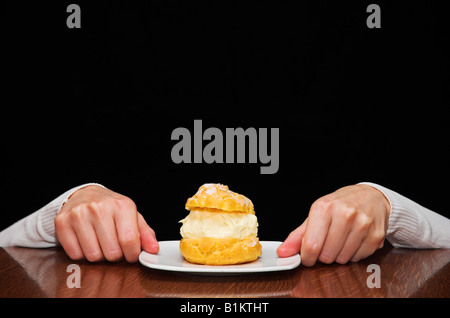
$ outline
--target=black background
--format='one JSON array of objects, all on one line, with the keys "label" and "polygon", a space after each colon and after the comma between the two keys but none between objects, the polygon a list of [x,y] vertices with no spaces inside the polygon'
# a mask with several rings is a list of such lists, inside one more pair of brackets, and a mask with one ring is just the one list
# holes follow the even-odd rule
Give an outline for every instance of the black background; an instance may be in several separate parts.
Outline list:
[{"label": "black background", "polygon": [[[1,4],[2,81],[1,134],[1,229],[38,209],[68,189],[86,182],[96,182],[132,198],[160,240],[179,239],[179,220],[185,217],[184,203],[205,182],[221,183],[252,199],[259,222],[260,240],[283,240],[306,216],[314,200],[343,186],[363,181],[371,181],[388,187],[439,213],[449,216],[448,203],[449,67],[448,36],[443,5],[433,1],[377,1],[381,8],[381,29],[369,29],[366,25],[368,1],[223,1],[154,1],[150,2],[112,1],[77,1],[81,8],[81,29],[67,29],[67,1],[44,2]],[[171,159],[171,132],[179,126],[193,130],[194,119],[203,119],[203,128],[276,127],[280,128],[280,168],[275,175],[260,175],[260,164],[174,164]]]}]

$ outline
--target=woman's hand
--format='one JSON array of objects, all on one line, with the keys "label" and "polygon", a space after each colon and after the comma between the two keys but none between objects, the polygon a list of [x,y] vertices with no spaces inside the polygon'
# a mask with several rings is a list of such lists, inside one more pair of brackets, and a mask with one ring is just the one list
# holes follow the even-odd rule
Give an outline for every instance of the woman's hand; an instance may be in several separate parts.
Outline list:
[{"label": "woman's hand", "polygon": [[136,262],[142,249],[150,253],[157,253],[159,248],[154,232],[147,224],[141,214],[137,211],[135,203],[127,197],[100,186],[92,185],[76,191],[63,206],[55,219],[55,228],[58,239],[65,251],[71,259],[78,260],[85,258],[89,261],[95,262],[104,260],[113,261],[118,261],[124,258],[129,262]]},{"label": "woman's hand", "polygon": [[307,219],[298,228],[294,230],[277,250],[279,257],[288,257],[300,252],[303,266],[312,266],[318,261],[329,264],[335,262],[344,264],[351,260],[355,262],[367,257],[383,246],[388,224],[390,209],[390,203],[381,192],[369,185],[361,184],[344,187],[313,202]]}]

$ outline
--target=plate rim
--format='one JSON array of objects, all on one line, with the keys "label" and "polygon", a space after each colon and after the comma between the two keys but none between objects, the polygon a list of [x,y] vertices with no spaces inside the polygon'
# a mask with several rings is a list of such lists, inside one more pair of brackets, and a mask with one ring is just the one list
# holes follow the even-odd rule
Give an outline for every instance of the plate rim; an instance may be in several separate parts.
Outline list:
[{"label": "plate rim", "polygon": [[[210,265],[190,264],[194,267],[184,267],[168,265],[152,264],[145,261],[144,258],[146,254],[153,255],[159,255],[157,254],[152,254],[142,251],[139,256],[139,261],[143,266],[154,269],[175,272],[193,273],[202,274],[212,274],[223,273],[238,274],[255,273],[268,272],[292,270],[301,264],[301,259],[299,253],[289,257],[283,258],[287,260],[291,259],[294,261],[292,264],[286,265],[264,267],[252,268],[225,268],[229,265]],[[180,240],[166,240],[164,241],[159,241],[159,244],[179,244]],[[281,241],[260,241],[261,245],[272,244],[281,244]],[[230,265],[233,266],[240,266],[238,265]],[[250,262],[245,264],[251,264]]]}]

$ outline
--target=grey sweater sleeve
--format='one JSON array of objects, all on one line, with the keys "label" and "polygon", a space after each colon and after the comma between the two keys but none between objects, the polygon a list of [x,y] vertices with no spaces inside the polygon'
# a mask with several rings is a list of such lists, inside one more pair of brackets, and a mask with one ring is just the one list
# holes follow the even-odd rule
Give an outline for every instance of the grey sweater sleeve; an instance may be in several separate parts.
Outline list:
[{"label": "grey sweater sleeve", "polygon": [[388,200],[391,207],[388,230],[387,229],[386,238],[394,247],[417,248],[450,248],[450,219],[434,212],[399,194],[391,190],[377,184],[366,182],[362,183],[372,186],[382,192]]}]

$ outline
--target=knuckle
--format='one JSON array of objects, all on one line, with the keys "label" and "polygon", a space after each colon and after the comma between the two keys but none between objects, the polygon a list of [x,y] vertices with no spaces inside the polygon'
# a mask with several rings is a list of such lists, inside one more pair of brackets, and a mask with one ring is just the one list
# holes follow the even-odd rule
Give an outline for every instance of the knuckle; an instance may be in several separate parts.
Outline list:
[{"label": "knuckle", "polygon": [[99,220],[103,220],[106,216],[107,218],[107,211],[108,211],[105,207],[105,202],[101,201],[92,201],[87,204],[87,210],[89,211],[89,215],[95,219]]},{"label": "knuckle", "polygon": [[339,256],[336,260],[337,263],[342,265],[348,263],[349,259],[348,257],[344,256]]},{"label": "knuckle", "polygon": [[380,231],[374,231],[371,236],[371,243],[377,248],[381,246],[383,244],[385,236],[384,232]]},{"label": "knuckle", "polygon": [[127,211],[131,210],[133,211],[137,210],[137,208],[133,200],[125,196],[121,196],[120,198],[116,199],[115,200],[116,205],[118,206],[121,211]]},{"label": "knuckle", "polygon": [[86,252],[85,255],[86,259],[91,262],[98,262],[103,260],[103,254],[99,251],[88,251],[90,252]]},{"label": "knuckle", "polygon": [[317,242],[313,240],[305,240],[305,242],[303,242],[303,248],[306,253],[311,255],[312,254],[317,254],[320,252],[320,248]]},{"label": "knuckle", "polygon": [[316,210],[326,210],[328,208],[329,204],[330,203],[322,198],[319,198],[321,199],[317,199],[312,205],[312,208]]},{"label": "knuckle", "polygon": [[76,206],[71,208],[68,215],[71,222],[78,222],[84,219],[85,218],[84,213],[85,215],[85,206],[83,205],[78,205]]},{"label": "knuckle", "polygon": [[356,223],[357,229],[361,232],[365,232],[369,230],[373,223],[373,220],[370,218],[366,216],[361,216],[357,219]]},{"label": "knuckle", "polygon": [[331,254],[324,252],[323,251],[319,257],[319,261],[326,264],[330,264],[334,262],[335,259],[334,258]]},{"label": "knuckle", "polygon": [[103,201],[99,200],[92,200],[87,203],[86,206],[90,213],[96,215],[100,214],[104,207],[104,205]]},{"label": "knuckle", "polygon": [[321,216],[325,215],[332,207],[333,203],[328,201],[326,201],[323,199],[318,199],[312,204],[310,210],[310,214]]},{"label": "knuckle", "polygon": [[124,248],[130,247],[134,245],[138,242],[140,241],[140,236],[138,232],[130,230],[125,233],[122,238],[119,238],[120,245]]},{"label": "knuckle", "polygon": [[119,249],[115,250],[113,250],[105,252],[105,257],[108,261],[112,261],[112,262],[121,260],[123,256],[123,254],[121,250]]},{"label": "knuckle", "polygon": [[341,213],[343,218],[346,223],[350,223],[353,222],[355,218],[358,214],[358,209],[354,206],[346,206],[342,208]]},{"label": "knuckle", "polygon": [[61,214],[59,214],[55,217],[54,222],[55,226],[55,230],[58,231],[65,227],[67,222],[66,221],[66,217]]},{"label": "knuckle", "polygon": [[66,251],[67,254],[71,260],[80,261],[78,260],[83,260],[84,258],[84,257],[83,253],[74,251]]}]

